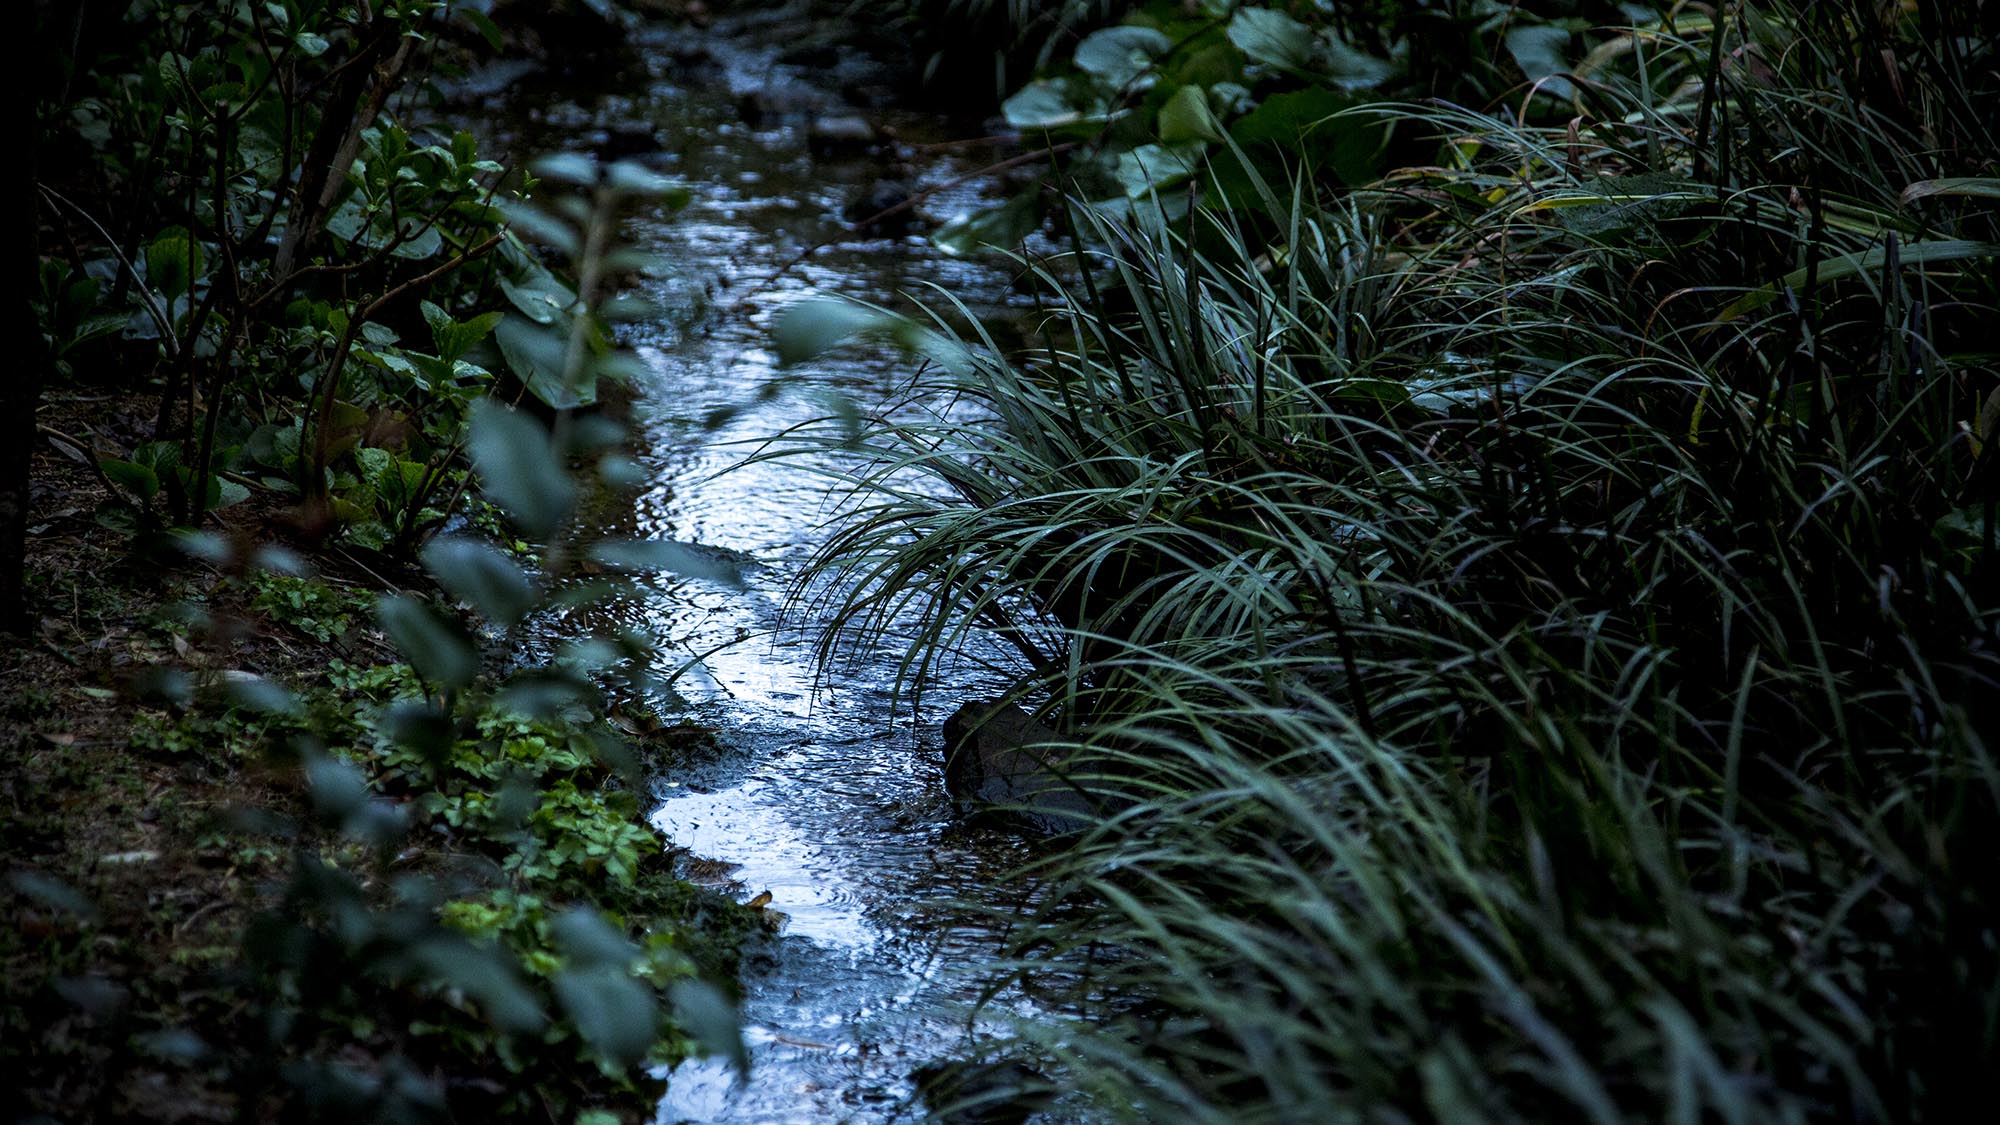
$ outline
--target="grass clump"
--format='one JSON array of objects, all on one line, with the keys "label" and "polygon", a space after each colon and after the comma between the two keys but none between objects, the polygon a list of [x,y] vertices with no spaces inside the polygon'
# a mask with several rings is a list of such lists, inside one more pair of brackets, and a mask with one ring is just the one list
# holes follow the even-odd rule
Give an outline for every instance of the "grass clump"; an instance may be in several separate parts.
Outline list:
[{"label": "grass clump", "polygon": [[1028,875],[1047,887],[1006,972],[1086,976],[1096,1003],[1079,1026],[1031,1029],[1105,1111],[1145,1119],[1938,1119],[1953,1114],[2000,1045],[2000,908],[1982,864],[2000,836],[1993,699],[2000,699],[2000,568],[1994,548],[2000,379],[1986,326],[2000,310],[1993,176],[1993,47],[1940,10],[1775,3],[1600,35],[1561,116],[1407,103],[1346,109],[1317,127],[1388,123],[1401,164],[1364,188],[1250,176],[1234,197],[1183,188],[1184,218],[1161,191],[1120,219],[1072,205],[1076,268],[1041,270],[1055,309],[1045,349],[1011,357],[922,335],[933,358],[905,403],[863,435],[856,505],[820,563],[846,627],[874,632],[919,622],[914,678],[975,627],[995,631],[1021,653],[1021,696],[1070,733],[1068,767],[1106,811],[1073,845]]}]

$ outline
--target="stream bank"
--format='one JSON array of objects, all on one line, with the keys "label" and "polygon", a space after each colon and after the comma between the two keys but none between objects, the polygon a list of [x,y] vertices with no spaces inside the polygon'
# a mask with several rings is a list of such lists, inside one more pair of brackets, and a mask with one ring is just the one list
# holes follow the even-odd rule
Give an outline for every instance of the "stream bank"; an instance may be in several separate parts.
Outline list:
[{"label": "stream bank", "polygon": [[[671,1074],[661,1122],[885,1121],[914,1112],[913,1072],[965,1050],[976,987],[966,973],[994,952],[1015,904],[995,898],[997,878],[1029,857],[1017,839],[959,825],[943,787],[939,722],[963,702],[1005,691],[1005,653],[974,651],[947,682],[923,685],[923,711],[913,714],[894,637],[823,668],[812,644],[823,622],[791,598],[801,566],[820,544],[838,502],[824,477],[838,462],[737,464],[775,435],[825,416],[835,395],[867,411],[892,400],[908,375],[901,357],[847,351],[798,369],[780,370],[770,339],[775,315],[805,297],[833,294],[892,306],[935,285],[1005,334],[1033,308],[1002,267],[943,254],[925,236],[931,225],[992,201],[977,171],[1006,154],[956,139],[980,134],[979,123],[897,105],[907,78],[896,62],[871,57],[796,6],[717,17],[708,28],[651,29],[636,38],[640,77],[587,92],[559,75],[511,83],[482,100],[522,152],[578,146],[616,150],[688,185],[694,202],[675,215],[640,216],[626,226],[627,242],[655,263],[635,288],[663,314],[626,327],[622,340],[644,361],[629,418],[644,483],[630,508],[604,512],[607,533],[694,543],[752,561],[741,589],[670,575],[651,582],[643,597],[548,623],[546,637],[634,629],[664,646],[654,671],[672,679],[675,698],[660,703],[715,731],[714,751],[656,781],[654,823],[683,853],[683,873],[722,885],[786,919],[767,956],[745,965],[743,1017],[753,1065],[745,1084],[721,1060],[688,1063]],[[1027,997],[1001,996],[978,1032],[990,1036],[1038,1010]],[[853,221],[901,203],[920,194],[894,221],[855,229]]]}]

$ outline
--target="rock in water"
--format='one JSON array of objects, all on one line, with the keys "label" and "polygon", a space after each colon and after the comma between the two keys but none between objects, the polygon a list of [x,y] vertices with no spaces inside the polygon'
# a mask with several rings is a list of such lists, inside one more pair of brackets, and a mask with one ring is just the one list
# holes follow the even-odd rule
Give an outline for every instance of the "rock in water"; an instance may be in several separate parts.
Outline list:
[{"label": "rock in water", "polygon": [[995,815],[1049,835],[1079,828],[1093,812],[1090,800],[1059,773],[1062,736],[1012,703],[989,700],[965,704],[945,722],[945,787],[960,807],[975,815]]},{"label": "rock in water", "polygon": [[808,135],[809,150],[815,155],[824,156],[867,152],[877,143],[877,133],[872,123],[857,115],[822,115],[812,122]]},{"label": "rock in water", "polygon": [[899,180],[878,179],[863,193],[851,201],[843,211],[843,218],[851,223],[864,225],[884,233],[898,233],[909,228],[912,221],[912,210],[906,207],[892,214],[883,214],[909,202],[911,195],[909,187]]}]

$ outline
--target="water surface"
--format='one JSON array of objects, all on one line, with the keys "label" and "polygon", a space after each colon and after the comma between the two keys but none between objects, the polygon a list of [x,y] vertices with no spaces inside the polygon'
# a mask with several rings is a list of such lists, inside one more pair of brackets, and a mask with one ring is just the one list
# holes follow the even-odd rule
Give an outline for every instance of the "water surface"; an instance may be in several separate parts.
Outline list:
[{"label": "water surface", "polygon": [[[660,645],[663,675],[708,652],[674,682],[692,716],[718,730],[721,752],[657,783],[656,825],[691,858],[689,872],[723,878],[743,897],[765,894],[786,920],[781,937],[746,969],[745,1022],[754,1065],[747,1085],[719,1063],[694,1062],[672,1074],[660,1122],[864,1122],[911,1116],[909,1071],[961,1047],[972,990],[962,971],[994,950],[1009,904],[993,888],[995,876],[1025,858],[1009,841],[956,828],[941,789],[936,724],[960,702],[1001,686],[967,669],[926,690],[921,716],[897,700],[895,671],[908,649],[893,637],[828,670],[815,663],[811,612],[785,613],[787,590],[836,509],[824,479],[796,465],[765,463],[724,472],[771,436],[826,412],[822,391],[836,391],[872,410],[911,377],[906,358],[857,348],[791,373],[787,392],[762,400],[756,393],[779,376],[769,340],[775,314],[809,295],[840,295],[888,304],[931,284],[1000,324],[1026,311],[998,266],[944,256],[918,233],[847,236],[839,213],[884,176],[913,173],[916,184],[943,184],[1005,154],[946,143],[979,127],[904,109],[859,111],[896,134],[907,168],[893,154],[814,154],[808,138],[815,115],[856,113],[850,101],[877,101],[893,75],[849,49],[798,50],[808,26],[781,11],[703,32],[651,32],[642,77],[580,95],[573,80],[514,80],[491,94],[522,149],[619,144],[693,188],[694,202],[680,214],[640,216],[627,229],[630,242],[662,263],[638,287],[666,311],[625,337],[646,364],[632,422],[646,483],[632,507],[603,515],[614,531],[741,551],[757,561],[745,590],[665,576],[613,613]],[[966,185],[927,198],[921,210],[934,221],[978,205],[980,188]],[[1003,997],[994,1011],[1032,1015],[1025,1001]],[[955,905],[963,899],[999,909],[1001,918]],[[740,411],[717,428],[709,420],[722,407]]]}]

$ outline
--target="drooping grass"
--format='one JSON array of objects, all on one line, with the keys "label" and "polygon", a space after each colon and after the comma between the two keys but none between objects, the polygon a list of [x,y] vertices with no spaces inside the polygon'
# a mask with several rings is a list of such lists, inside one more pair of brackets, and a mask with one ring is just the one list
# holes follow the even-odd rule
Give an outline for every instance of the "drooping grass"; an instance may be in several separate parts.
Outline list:
[{"label": "drooping grass", "polygon": [[1772,3],[1634,34],[1594,69],[1575,126],[1444,106],[1385,107],[1400,131],[1437,137],[1440,159],[1340,196],[1304,180],[1227,210],[1212,198],[1185,224],[1074,213],[1083,274],[1047,270],[1056,345],[1010,358],[967,347],[919,377],[911,401],[950,404],[923,421],[876,425],[857,503],[819,568],[842,590],[841,625],[868,632],[914,612],[924,624],[911,675],[974,628],[996,631],[1024,654],[1023,695],[1072,733],[1070,768],[1107,793],[1105,818],[1035,876],[1051,886],[1008,971],[1089,968],[1093,995],[1120,997],[1082,1025],[1038,1030],[1106,1113],[1148,1119],[1293,1121],[1341,1117],[1925,1120],[1949,1116],[2000,1049],[2000,906],[1985,864],[1999,842],[2000,556],[1995,550],[2000,376],[1989,331],[2000,308],[1992,186],[1994,53],[1960,12]]}]

